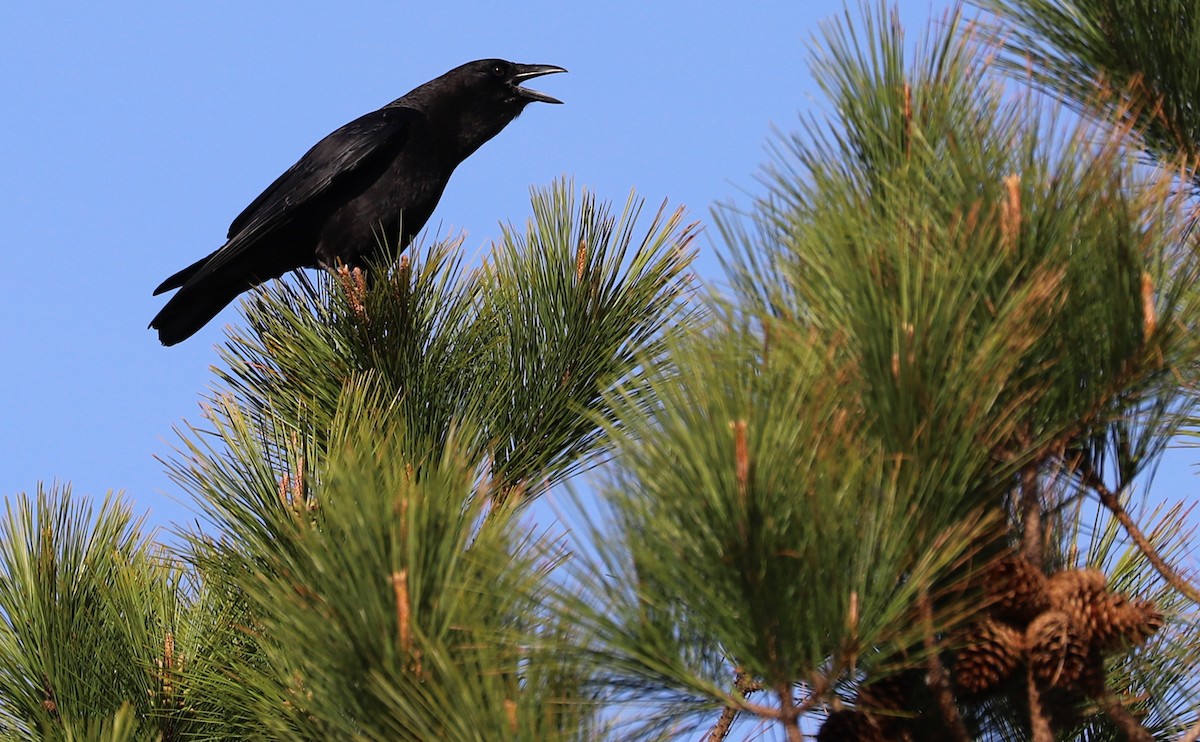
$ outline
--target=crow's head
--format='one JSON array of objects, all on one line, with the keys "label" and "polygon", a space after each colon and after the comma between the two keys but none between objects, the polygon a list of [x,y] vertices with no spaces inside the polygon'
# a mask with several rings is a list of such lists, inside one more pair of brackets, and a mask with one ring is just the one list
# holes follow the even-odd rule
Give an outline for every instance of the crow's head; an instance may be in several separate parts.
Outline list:
[{"label": "crow's head", "polygon": [[520,86],[522,82],[537,77],[554,73],[567,72],[564,68],[552,65],[520,64],[497,59],[489,59],[469,63],[459,68],[470,81],[472,89],[485,96],[496,96],[507,105],[522,108],[529,103],[537,101],[549,103],[562,104],[560,100],[544,93]]},{"label": "crow's head", "polygon": [[498,133],[522,112],[526,105],[533,102],[562,103],[557,99],[544,93],[521,86],[522,82],[544,75],[567,71],[561,67],[550,65],[520,64],[498,59],[487,59],[467,63],[450,71],[410,92],[396,103],[422,111],[434,128],[452,136],[455,142],[454,157],[464,158]]}]

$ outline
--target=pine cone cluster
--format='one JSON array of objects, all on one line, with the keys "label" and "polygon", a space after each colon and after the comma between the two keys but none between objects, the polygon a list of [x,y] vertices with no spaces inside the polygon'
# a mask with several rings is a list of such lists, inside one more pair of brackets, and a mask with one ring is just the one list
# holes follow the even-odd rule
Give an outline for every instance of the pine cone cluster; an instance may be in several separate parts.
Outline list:
[{"label": "pine cone cluster", "polygon": [[996,689],[1025,661],[1036,679],[1048,687],[1094,694],[1102,692],[1104,684],[1103,655],[1142,643],[1162,626],[1162,616],[1151,600],[1131,599],[1108,590],[1104,573],[1093,569],[1070,569],[1048,576],[1028,561],[1016,556],[999,561],[984,577],[988,613],[961,635],[954,666],[956,683],[965,692],[978,695]]},{"label": "pine cone cluster", "polygon": [[[1151,600],[1131,598],[1108,589],[1104,573],[1093,569],[1070,569],[1048,576],[1028,560],[1015,556],[997,562],[982,578],[987,608],[978,620],[957,637],[953,659],[953,681],[964,695],[979,697],[998,689],[1024,666],[1040,684],[1065,697],[1084,695],[1095,697],[1105,693],[1104,656],[1139,645],[1163,626],[1163,617]],[[922,693],[927,694],[923,670],[910,670],[861,684],[852,707],[831,712],[820,729],[816,739],[867,742],[888,739],[916,739],[913,724],[922,716]]]}]

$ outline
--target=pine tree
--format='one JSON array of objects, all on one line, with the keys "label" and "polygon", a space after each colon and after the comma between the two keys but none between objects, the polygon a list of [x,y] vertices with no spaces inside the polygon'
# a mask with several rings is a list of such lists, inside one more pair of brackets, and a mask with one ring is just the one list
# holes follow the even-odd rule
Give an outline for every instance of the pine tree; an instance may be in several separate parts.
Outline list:
[{"label": "pine tree", "polygon": [[1180,614],[1194,590],[1169,564],[1186,546],[1176,508],[1140,529],[1129,515],[1167,441],[1193,425],[1190,382],[1197,346],[1196,256],[1188,194],[1175,181],[1186,162],[1145,169],[1128,119],[1058,123],[1052,104],[1008,95],[991,72],[993,40],[953,11],[909,60],[896,16],[864,7],[865,24],[831,23],[813,67],[835,114],[781,140],[763,179],[768,193],[746,209],[718,213],[732,288],[707,332],[675,349],[673,371],[647,380],[662,406],[651,414],[622,411],[611,497],[621,537],[607,542],[604,566],[577,575],[592,591],[565,595],[564,615],[590,614],[596,653],[605,655],[615,701],[667,698],[630,722],[636,738],[710,724],[714,707],[725,708],[709,739],[723,739],[739,716],[745,729],[777,727],[791,739],[933,739],[1174,738],[1195,721],[1195,635]]},{"label": "pine tree", "polygon": [[[180,740],[184,739],[551,740],[784,737],[790,740],[1195,739],[1200,735],[1199,637],[1188,616],[1198,590],[1178,565],[1189,553],[1183,505],[1144,508],[1156,464],[1169,441],[1196,431],[1194,374],[1200,357],[1200,256],[1193,228],[1194,84],[1183,70],[1200,18],[1185,2],[986,0],[996,14],[980,26],[953,9],[913,48],[888,9],[867,4],[826,26],[812,63],[831,110],[776,140],[758,199],[713,214],[725,285],[702,290],[689,273],[697,227],[664,206],[647,221],[633,196],[619,213],[567,181],[534,192],[529,222],[506,228],[478,267],[466,264],[455,240],[414,247],[396,266],[295,276],[257,291],[244,303],[245,327],[231,331],[201,425],[185,426],[167,469],[204,518],[180,529],[180,547],[164,549],[115,495],[95,513],[63,486],[12,501],[0,522],[0,739]],[[530,530],[527,505],[602,462],[593,494],[568,516],[572,535]],[[1026,82],[1064,96],[1081,116],[1061,117],[1056,101],[1013,92]]]}]

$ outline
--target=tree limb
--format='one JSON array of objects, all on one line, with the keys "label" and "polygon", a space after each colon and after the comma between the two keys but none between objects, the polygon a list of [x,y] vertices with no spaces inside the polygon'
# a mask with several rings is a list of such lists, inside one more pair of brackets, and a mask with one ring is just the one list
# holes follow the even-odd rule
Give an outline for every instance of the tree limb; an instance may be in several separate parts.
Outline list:
[{"label": "tree limb", "polygon": [[922,590],[919,600],[919,604],[924,632],[924,642],[927,653],[927,684],[933,692],[951,737],[957,742],[972,742],[959,711],[950,684],[948,674],[940,660],[938,652],[938,646],[934,635],[932,603],[926,590]]},{"label": "tree limb", "polygon": [[1106,694],[1099,699],[1102,707],[1113,723],[1130,742],[1153,742],[1154,738],[1136,718],[1122,705],[1110,695]]},{"label": "tree limb", "polygon": [[781,711],[780,718],[786,731],[788,742],[804,742],[803,735],[800,730],[798,720],[801,714],[800,708],[794,701],[791,683],[785,682],[780,684],[778,691],[781,702]]},{"label": "tree limb", "polygon": [[1020,503],[1022,519],[1023,556],[1032,564],[1041,569],[1044,564],[1044,545],[1042,521],[1042,506],[1041,489],[1036,465],[1030,464],[1021,470]]},{"label": "tree limb", "polygon": [[707,737],[707,742],[723,742],[729,733],[738,713],[737,709],[732,707],[727,706],[723,710],[721,715]]},{"label": "tree limb", "polygon": [[1031,732],[1033,742],[1054,742],[1055,737],[1049,721],[1048,715],[1044,707],[1037,681],[1033,673],[1031,664],[1027,671],[1027,682]]},{"label": "tree limb", "polygon": [[[707,742],[721,742],[726,739],[739,712],[739,706],[726,706],[723,710],[721,715],[707,737]],[[759,684],[746,676],[740,669],[735,672],[734,690],[744,699],[762,688]]]},{"label": "tree limb", "polygon": [[1177,572],[1165,561],[1139,528],[1125,509],[1116,494],[1112,492],[1089,464],[1082,463],[1079,470],[1083,483],[1096,492],[1102,504],[1111,511],[1143,554],[1164,580],[1193,602],[1200,603],[1200,590]]}]

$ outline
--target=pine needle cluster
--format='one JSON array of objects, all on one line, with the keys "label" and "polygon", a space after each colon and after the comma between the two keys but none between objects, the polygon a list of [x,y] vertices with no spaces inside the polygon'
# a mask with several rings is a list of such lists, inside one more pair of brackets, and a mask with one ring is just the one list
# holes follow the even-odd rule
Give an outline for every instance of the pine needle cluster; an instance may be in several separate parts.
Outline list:
[{"label": "pine needle cluster", "polygon": [[465,268],[460,241],[437,243],[392,266],[296,277],[258,292],[245,305],[247,329],[231,331],[216,389],[204,403],[205,425],[186,428],[168,470],[204,517],[185,532],[177,554],[156,547],[115,499],[95,517],[67,494],[44,493],[11,506],[0,536],[0,717],[6,739],[591,739],[600,734],[589,667],[559,647],[572,643],[574,629],[542,606],[550,574],[562,557],[543,536],[527,532],[519,519],[522,507],[559,481],[604,459],[612,447],[604,423],[613,417],[608,391],[635,382],[688,323],[693,227],[664,207],[646,223],[633,196],[619,213],[565,181],[533,194],[533,214],[524,229],[509,226],[479,267]]},{"label": "pine needle cluster", "polygon": [[[834,113],[778,140],[762,181],[768,193],[747,207],[717,212],[732,290],[713,299],[714,324],[675,350],[671,372],[647,378],[660,407],[619,412],[618,467],[608,488],[621,541],[574,577],[584,590],[563,596],[564,613],[590,615],[593,651],[605,657],[611,701],[636,706],[627,727],[636,738],[692,727],[723,738],[737,717],[743,730],[775,728],[792,740],[811,729],[822,739],[967,739],[1007,729],[1011,739],[1080,730],[1148,734],[1146,711],[1132,712],[1162,677],[1181,678],[1200,646],[1151,655],[1129,650],[1170,621],[1170,601],[1106,588],[1103,574],[1067,568],[1079,535],[1068,526],[1079,502],[1113,504],[1147,481],[1167,440],[1190,427],[1194,398],[1187,383],[1198,349],[1197,261],[1188,194],[1177,186],[1184,163],[1148,171],[1130,142],[1129,122],[1059,124],[1052,104],[1010,96],[991,68],[990,40],[953,10],[911,54],[894,14],[863,5],[861,17],[828,25],[813,65]],[[1045,587],[1015,624],[991,619],[987,580],[1011,553],[1048,585],[1099,574],[1093,591]],[[1170,729],[1194,716],[1195,703],[1178,706]],[[1056,693],[1083,685],[1091,705]],[[1174,574],[1144,538],[1136,547]]]}]

